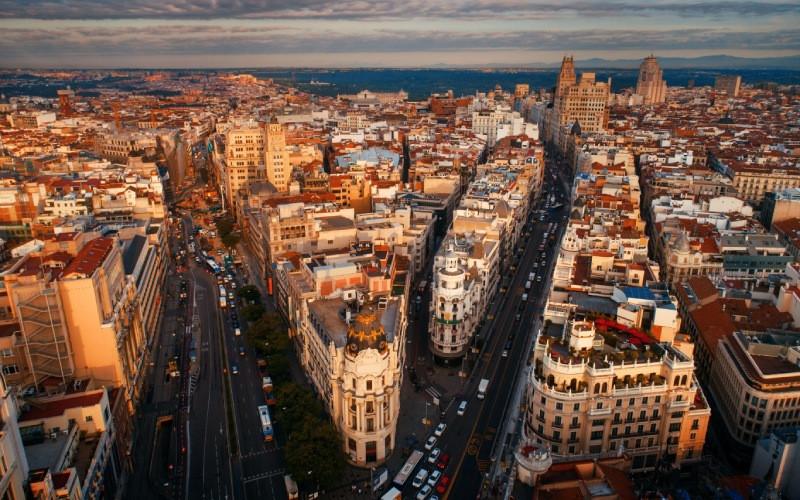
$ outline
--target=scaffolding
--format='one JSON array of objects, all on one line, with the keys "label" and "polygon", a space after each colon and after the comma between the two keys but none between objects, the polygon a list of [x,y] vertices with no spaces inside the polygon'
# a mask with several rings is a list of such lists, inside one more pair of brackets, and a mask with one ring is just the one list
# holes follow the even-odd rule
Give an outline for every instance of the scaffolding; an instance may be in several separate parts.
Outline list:
[{"label": "scaffolding", "polygon": [[74,374],[73,358],[56,282],[38,284],[38,289],[31,294],[16,292],[15,301],[21,334],[15,338],[15,347],[23,348],[27,357],[34,383],[38,388],[41,381],[48,377],[58,378],[65,387]]}]

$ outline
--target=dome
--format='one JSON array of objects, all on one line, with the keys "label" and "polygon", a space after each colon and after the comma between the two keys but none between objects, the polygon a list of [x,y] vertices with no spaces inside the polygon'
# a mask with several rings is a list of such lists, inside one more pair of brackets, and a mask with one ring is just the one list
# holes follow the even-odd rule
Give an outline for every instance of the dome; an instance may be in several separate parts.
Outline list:
[{"label": "dome", "polygon": [[386,333],[381,323],[373,312],[359,314],[348,328],[347,341],[347,352],[355,358],[360,351],[367,349],[374,349],[378,351],[382,354],[388,350],[387,339]]},{"label": "dome", "polygon": [[685,231],[683,231],[678,238],[674,244],[673,247],[674,250],[680,253],[691,253],[691,247],[689,238]]}]

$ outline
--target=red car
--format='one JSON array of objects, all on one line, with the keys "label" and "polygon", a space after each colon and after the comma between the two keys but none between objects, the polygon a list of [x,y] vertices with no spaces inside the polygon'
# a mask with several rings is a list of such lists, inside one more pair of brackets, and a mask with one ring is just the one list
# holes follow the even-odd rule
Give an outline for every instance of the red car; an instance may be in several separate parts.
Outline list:
[{"label": "red car", "polygon": [[450,480],[451,479],[447,476],[443,476],[440,480],[436,487],[436,491],[440,494],[444,494],[449,484]]},{"label": "red car", "polygon": [[438,469],[442,469],[446,468],[449,463],[450,459],[451,458],[449,454],[443,454],[439,460],[437,464]]}]

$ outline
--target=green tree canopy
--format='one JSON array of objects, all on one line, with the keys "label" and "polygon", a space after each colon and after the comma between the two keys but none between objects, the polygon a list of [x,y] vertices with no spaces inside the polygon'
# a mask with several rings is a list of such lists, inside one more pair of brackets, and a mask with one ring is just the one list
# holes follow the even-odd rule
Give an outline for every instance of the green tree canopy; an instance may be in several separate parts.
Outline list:
[{"label": "green tree canopy", "polygon": [[[265,309],[263,305],[259,303],[255,303],[243,307],[241,311],[244,319],[251,323],[255,322],[261,318],[265,311]],[[251,325],[251,329],[254,327]]]},{"label": "green tree canopy", "polygon": [[228,233],[221,237],[221,241],[223,245],[230,249],[231,248],[236,247],[240,240],[239,236],[234,233]]},{"label": "green tree canopy", "polygon": [[289,382],[291,380],[290,361],[288,357],[284,355],[276,354],[277,355],[272,355],[267,358],[267,367],[274,384],[279,385]]},{"label": "green tree canopy", "polygon": [[285,431],[290,434],[299,429],[304,417],[309,416],[319,420],[322,410],[320,402],[318,401],[311,390],[306,387],[298,385],[292,382],[288,382],[278,386],[276,392],[276,396],[278,404],[278,419]]},{"label": "green tree canopy", "polygon": [[287,471],[299,482],[304,485],[316,485],[323,489],[335,486],[341,483],[346,465],[346,461],[342,445],[341,436],[333,424],[308,415],[301,419],[295,431],[291,433],[286,447],[284,451]]},{"label": "green tree canopy", "polygon": [[240,287],[237,291],[237,295],[242,298],[252,302],[258,301],[260,297],[260,293],[255,285],[245,285],[247,286]]},{"label": "green tree canopy", "polygon": [[[288,346],[288,332],[280,316],[275,313],[263,314],[251,325],[248,331],[248,341],[257,351],[269,354],[274,354],[283,353]],[[245,306],[246,309],[251,306]]]}]

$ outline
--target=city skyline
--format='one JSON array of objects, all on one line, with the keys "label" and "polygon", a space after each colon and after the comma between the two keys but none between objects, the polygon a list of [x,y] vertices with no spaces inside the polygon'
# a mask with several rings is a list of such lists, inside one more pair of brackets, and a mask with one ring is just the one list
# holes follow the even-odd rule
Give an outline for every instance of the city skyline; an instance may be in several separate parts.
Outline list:
[{"label": "city skyline", "polygon": [[567,53],[578,59],[601,57],[611,59],[641,58],[652,52],[661,57],[695,57],[720,54],[744,57],[770,57],[800,54],[800,32],[797,28],[800,4],[777,1],[708,2],[698,3],[672,2],[528,2],[505,0],[488,3],[477,0],[460,1],[456,3],[387,1],[369,5],[349,0],[331,5],[315,0],[306,0],[301,3],[217,0],[202,2],[174,0],[153,4],[143,0],[124,2],[79,1],[67,3],[43,0],[30,2],[6,1],[0,17],[0,47],[3,67],[41,67],[86,68],[141,67],[154,68],[292,66],[421,66],[443,64],[493,64],[554,63]]}]

